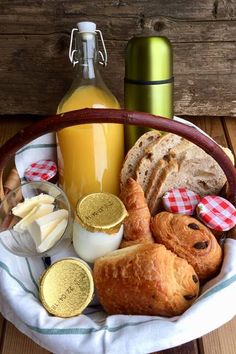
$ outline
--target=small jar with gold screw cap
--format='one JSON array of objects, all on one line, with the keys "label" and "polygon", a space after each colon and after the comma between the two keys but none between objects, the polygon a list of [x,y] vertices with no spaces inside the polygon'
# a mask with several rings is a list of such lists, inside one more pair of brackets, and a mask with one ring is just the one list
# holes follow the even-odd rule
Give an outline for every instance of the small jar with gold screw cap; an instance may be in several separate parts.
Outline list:
[{"label": "small jar with gold screw cap", "polygon": [[126,216],[128,215],[124,205],[120,199],[113,194],[100,192],[86,195],[79,200],[76,209],[76,218],[74,222],[73,233],[73,242],[74,248],[79,257],[86,261],[86,262],[93,263],[97,258],[117,249],[121,242],[123,235],[123,222]]}]

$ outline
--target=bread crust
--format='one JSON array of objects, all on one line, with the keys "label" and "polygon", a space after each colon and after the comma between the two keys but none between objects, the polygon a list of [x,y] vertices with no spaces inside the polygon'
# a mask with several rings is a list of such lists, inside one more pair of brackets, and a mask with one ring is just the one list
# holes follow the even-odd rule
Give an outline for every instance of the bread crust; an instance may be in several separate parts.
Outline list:
[{"label": "bread crust", "polygon": [[174,214],[167,212],[161,212],[151,219],[151,229],[156,242],[160,243],[180,257],[185,259],[193,266],[200,280],[206,280],[216,275],[220,268],[222,261],[222,250],[216,239],[209,229],[196,219],[186,215]]},{"label": "bread crust", "polygon": [[159,160],[154,169],[149,179],[147,187],[145,194],[145,197],[147,201],[147,202],[149,206],[150,200],[155,192],[157,187],[157,185],[162,175],[162,173],[165,167],[168,166],[168,161],[162,159],[160,160]]},{"label": "bread crust", "polygon": [[[149,179],[149,185],[156,185],[149,192],[147,200],[151,214],[154,215],[161,210],[162,202],[161,204],[161,199],[164,193],[173,188],[186,188],[195,192],[202,196],[210,194],[218,195],[226,182],[226,177],[223,171],[216,161],[202,149],[194,144],[184,139],[178,144],[170,149],[167,157],[168,163],[161,169],[158,168],[158,162]],[[155,178],[155,169],[160,171],[156,172],[159,178]]]},{"label": "bread crust", "polygon": [[156,130],[151,130],[144,134],[138,139],[134,145],[128,152],[125,158],[122,169],[121,168],[120,179],[120,188],[122,189],[126,182],[129,177],[134,178],[135,178],[135,174],[136,168],[140,160],[145,154],[146,153],[145,149],[150,145],[157,141],[158,141],[161,136],[160,132]]},{"label": "bread crust", "polygon": [[141,186],[145,193],[146,193],[150,180],[152,174],[159,161],[163,159],[168,161],[169,155],[169,151],[183,140],[180,136],[173,134],[169,133],[164,135],[159,139],[155,142],[149,145],[146,149],[146,153],[140,160],[137,166],[136,171],[136,179]]},{"label": "bread crust", "polygon": [[149,209],[152,216],[156,214],[161,208],[162,202],[161,198],[163,195],[169,188],[166,188],[167,183],[166,183],[168,179],[171,179],[171,177],[177,175],[179,168],[177,161],[173,160],[171,160],[162,170],[158,179],[156,182],[155,189],[153,189],[149,199],[148,204]]},{"label": "bread crust", "polygon": [[162,245],[154,244],[148,244],[133,246],[113,252],[96,260],[93,271],[94,279],[97,292],[100,301],[105,310],[110,314],[158,315],[163,316],[173,316],[182,314],[195,300],[199,291],[199,284],[197,276],[193,268],[185,260],[178,257]]}]

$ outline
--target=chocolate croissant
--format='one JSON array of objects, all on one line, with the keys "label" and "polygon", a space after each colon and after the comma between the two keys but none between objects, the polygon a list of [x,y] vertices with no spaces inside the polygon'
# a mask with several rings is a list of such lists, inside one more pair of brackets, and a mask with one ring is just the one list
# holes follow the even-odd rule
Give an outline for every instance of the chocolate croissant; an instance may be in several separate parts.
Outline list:
[{"label": "chocolate croissant", "polygon": [[209,229],[196,219],[187,215],[174,214],[167,212],[161,212],[151,219],[151,229],[156,242],[163,244],[177,255],[187,260],[189,264],[191,264],[195,270],[200,280],[205,280],[215,275],[219,270],[222,260],[222,250],[216,239]]},{"label": "chocolate croissant", "polygon": [[100,302],[106,311],[110,314],[158,315],[163,316],[173,316],[182,314],[195,300],[198,295],[199,289],[199,283],[198,278],[192,266],[185,260],[177,256],[172,252],[167,250],[165,246],[158,244],[142,244],[117,250],[97,259],[94,265],[93,273],[95,285]]},{"label": "chocolate croissant", "polygon": [[150,223],[151,215],[148,208],[145,198],[144,193],[140,185],[133,178],[128,178],[121,192],[120,197],[124,204],[128,212],[128,216],[124,222],[124,237],[120,247],[125,247],[136,244],[141,243],[153,243],[154,241],[150,228]]}]

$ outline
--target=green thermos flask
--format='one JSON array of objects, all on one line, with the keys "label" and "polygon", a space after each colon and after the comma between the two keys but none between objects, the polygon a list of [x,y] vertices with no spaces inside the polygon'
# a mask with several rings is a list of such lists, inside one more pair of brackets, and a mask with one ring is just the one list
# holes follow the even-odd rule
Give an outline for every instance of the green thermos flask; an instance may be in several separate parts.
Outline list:
[{"label": "green thermos flask", "polygon": [[[124,92],[124,103],[125,109],[146,112],[168,118],[173,118],[173,63],[172,48],[169,41],[166,37],[150,36],[145,37],[134,37],[127,44],[125,56],[125,69]],[[148,128],[128,125],[125,128],[126,149],[128,150],[142,134],[148,130]]]}]

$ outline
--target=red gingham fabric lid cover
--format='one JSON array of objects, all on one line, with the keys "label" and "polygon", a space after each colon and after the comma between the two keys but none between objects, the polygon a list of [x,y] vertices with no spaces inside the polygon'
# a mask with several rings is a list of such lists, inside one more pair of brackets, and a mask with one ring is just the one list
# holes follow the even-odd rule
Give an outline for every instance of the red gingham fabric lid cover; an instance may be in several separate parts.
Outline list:
[{"label": "red gingham fabric lid cover", "polygon": [[175,188],[177,189],[172,189],[164,194],[162,198],[164,207],[167,211],[174,213],[189,215],[193,214],[195,209],[201,198],[198,194],[192,191],[185,188]]},{"label": "red gingham fabric lid cover", "polygon": [[203,197],[198,205],[196,210],[199,218],[202,222],[210,228],[215,230],[222,231],[227,231],[233,228],[236,224],[236,208],[227,200],[221,197],[211,195],[213,196],[207,196]]},{"label": "red gingham fabric lid cover", "polygon": [[34,163],[27,167],[24,174],[25,178],[29,181],[48,181],[56,175],[57,171],[57,166],[55,162],[50,160],[41,160]]}]

